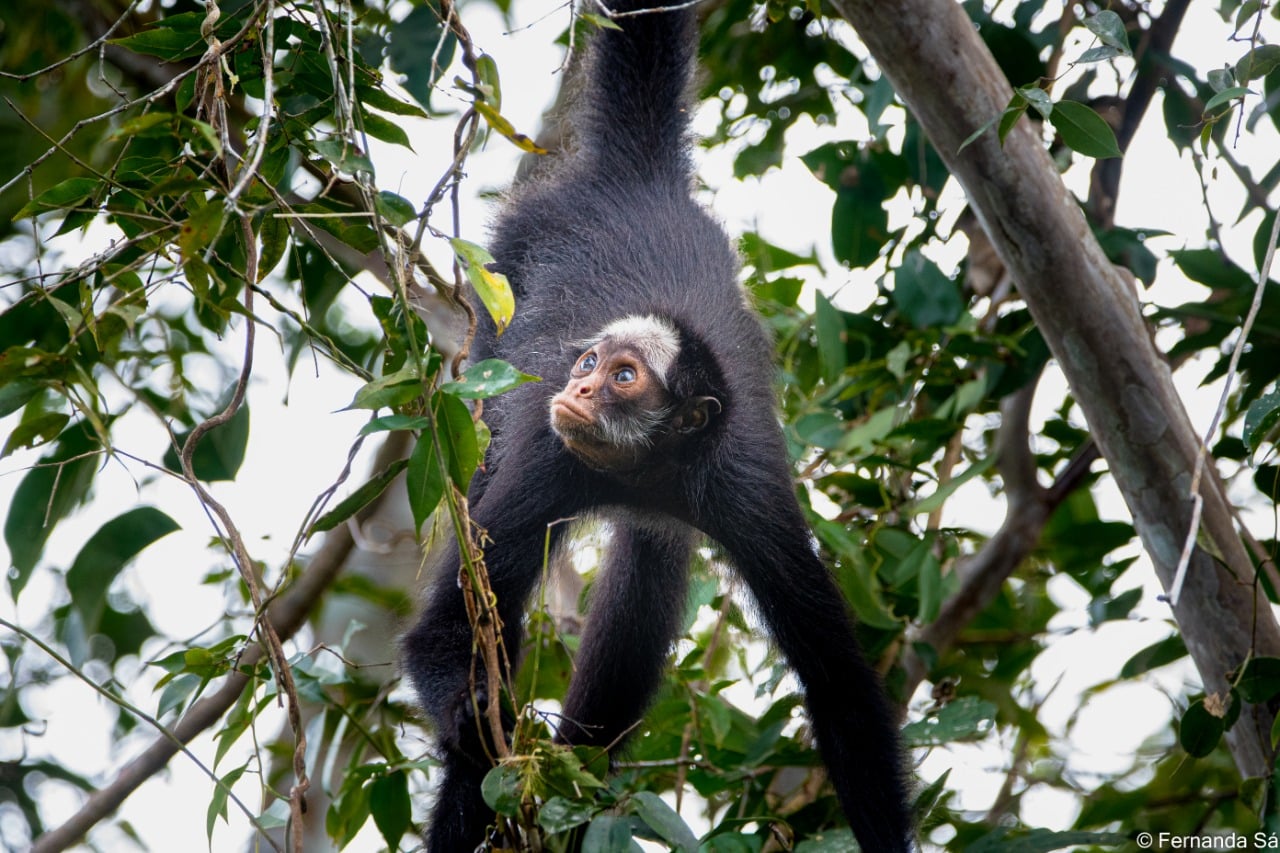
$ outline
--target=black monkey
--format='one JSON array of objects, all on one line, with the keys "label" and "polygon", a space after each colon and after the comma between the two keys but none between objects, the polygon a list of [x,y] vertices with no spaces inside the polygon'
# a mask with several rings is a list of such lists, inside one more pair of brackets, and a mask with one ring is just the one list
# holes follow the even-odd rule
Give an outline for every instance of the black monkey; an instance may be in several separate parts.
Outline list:
[{"label": "black monkey", "polygon": [[[497,218],[493,247],[497,268],[509,277],[517,298],[516,318],[501,337],[482,329],[476,354],[501,357],[545,379],[495,399],[485,409],[493,435],[485,466],[470,488],[471,516],[492,540],[484,555],[509,650],[519,649],[523,609],[539,578],[549,523],[589,512],[611,520],[614,532],[605,565],[593,590],[588,621],[557,737],[565,743],[607,746],[621,740],[652,698],[682,620],[688,563],[700,533],[718,543],[752,593],[765,623],[803,685],[813,731],[837,793],[863,851],[893,853],[910,850],[911,834],[897,733],[877,676],[861,657],[841,594],[817,555],[796,497],[775,406],[772,343],[737,282],[738,258],[719,225],[693,199],[686,102],[697,38],[693,9],[669,9],[616,17],[621,30],[602,29],[589,51],[586,88],[573,116],[577,149],[549,174],[518,190]],[[457,580],[459,559],[454,549],[430,588],[424,613],[403,643],[407,670],[440,739],[445,771],[427,837],[431,853],[459,853],[480,843],[493,816],[480,796],[480,781],[489,768],[468,691],[473,642]],[[614,12],[638,12],[664,0],[615,0]]]}]

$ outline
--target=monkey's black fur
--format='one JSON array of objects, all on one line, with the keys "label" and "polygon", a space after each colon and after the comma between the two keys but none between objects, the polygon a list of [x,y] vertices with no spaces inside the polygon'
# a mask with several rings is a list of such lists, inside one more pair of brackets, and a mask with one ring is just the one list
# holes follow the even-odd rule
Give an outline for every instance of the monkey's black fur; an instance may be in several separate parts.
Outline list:
[{"label": "monkey's black fur", "polygon": [[[699,532],[718,542],[753,595],[763,618],[803,686],[812,727],[841,804],[865,852],[906,852],[911,835],[897,734],[877,677],[859,652],[841,594],[817,557],[796,497],[775,409],[772,343],[737,284],[737,257],[722,229],[692,200],[686,101],[695,50],[695,18],[689,9],[617,17],[623,31],[603,30],[593,39],[583,100],[574,116],[578,149],[548,175],[517,192],[498,219],[493,247],[498,269],[509,277],[518,299],[515,320],[500,338],[483,329],[477,356],[497,355],[544,379],[491,401],[484,411],[494,433],[486,464],[470,491],[472,516],[492,540],[484,555],[511,654],[520,647],[523,610],[540,576],[549,523],[591,512],[611,520],[615,531],[606,564],[597,582],[558,737],[567,743],[607,746],[622,740],[656,690],[685,605],[687,567]],[[722,409],[706,427],[633,476],[593,471],[569,453],[549,424],[549,400],[567,381],[582,344],[615,319],[633,315],[663,317],[677,327],[682,347],[670,381],[673,398],[714,395]],[[427,837],[431,853],[473,850],[493,818],[478,789],[488,766],[467,692],[473,642],[457,580],[458,556],[453,551],[430,588],[423,616],[403,642],[408,672],[441,742],[445,771]],[[654,0],[618,0],[614,12],[648,8]]]}]

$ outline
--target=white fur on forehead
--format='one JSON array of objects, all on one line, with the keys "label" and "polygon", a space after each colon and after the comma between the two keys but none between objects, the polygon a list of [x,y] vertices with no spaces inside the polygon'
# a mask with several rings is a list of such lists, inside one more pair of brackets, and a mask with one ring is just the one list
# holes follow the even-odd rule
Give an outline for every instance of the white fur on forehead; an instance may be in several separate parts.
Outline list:
[{"label": "white fur on forehead", "polygon": [[610,323],[602,329],[596,341],[611,339],[631,346],[638,350],[648,365],[665,381],[679,353],[680,344],[677,330],[670,322],[652,315],[631,315]]}]

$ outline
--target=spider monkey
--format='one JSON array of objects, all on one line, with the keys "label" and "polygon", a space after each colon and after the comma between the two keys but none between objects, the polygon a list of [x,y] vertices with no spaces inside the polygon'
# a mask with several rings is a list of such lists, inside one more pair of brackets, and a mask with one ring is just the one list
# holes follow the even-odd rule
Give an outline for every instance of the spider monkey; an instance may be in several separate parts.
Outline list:
[{"label": "spider monkey", "polygon": [[[545,537],[556,520],[589,514],[611,521],[613,537],[589,604],[589,615],[556,738],[569,745],[617,746],[638,721],[656,690],[683,617],[691,552],[703,535],[717,542],[753,596],[760,614],[802,685],[814,735],[841,805],[863,850],[873,853],[909,851],[912,837],[897,730],[877,676],[862,657],[842,595],[818,557],[796,496],[774,398],[773,344],[738,283],[738,257],[721,227],[693,199],[687,100],[697,44],[693,8],[662,8],[672,0],[614,0],[617,29],[601,29],[589,49],[586,86],[572,115],[578,147],[560,163],[514,193],[497,218],[492,245],[496,268],[509,278],[517,299],[515,318],[500,338],[491,326],[479,332],[476,355],[500,357],[544,379],[501,396],[485,407],[493,436],[485,463],[469,489],[471,516],[491,540],[484,554],[508,652],[519,648],[523,610],[541,575]],[[494,816],[481,797],[480,783],[490,766],[469,690],[474,648],[458,580],[459,556],[454,548],[427,592],[425,609],[403,643],[406,669],[439,738],[445,771],[426,838],[431,853],[457,853],[482,843]],[[563,525],[553,525],[552,542],[562,539]]]}]

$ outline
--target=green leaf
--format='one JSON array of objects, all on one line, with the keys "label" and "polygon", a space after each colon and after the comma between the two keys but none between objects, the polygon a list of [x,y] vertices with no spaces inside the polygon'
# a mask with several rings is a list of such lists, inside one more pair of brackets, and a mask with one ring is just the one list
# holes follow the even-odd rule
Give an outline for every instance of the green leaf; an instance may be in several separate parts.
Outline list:
[{"label": "green leaf", "polygon": [[[749,232],[742,236],[739,245],[740,253],[747,264],[754,266],[759,273],[777,272],[803,266],[810,266],[822,270],[820,259],[815,252],[805,255],[801,255],[768,242],[757,233]],[[761,281],[761,286],[768,283]]]},{"label": "green leaf", "polygon": [[476,293],[489,312],[500,335],[504,331],[514,315],[515,307],[514,296],[506,276],[488,269],[494,262],[492,255],[483,247],[460,238],[453,238],[450,242],[459,263]]},{"label": "green leaf", "polygon": [[173,123],[177,117],[171,113],[160,111],[146,113],[130,118],[121,123],[112,133],[110,137],[113,140],[125,140],[145,134],[149,131],[164,125]]},{"label": "green leaf", "polygon": [[419,529],[436,509],[444,493],[445,481],[435,448],[435,437],[429,432],[425,432],[418,440],[408,462],[406,480],[409,504],[415,523],[415,529]]},{"label": "green leaf", "polygon": [[263,710],[271,705],[274,697],[267,695],[262,696],[255,701],[256,691],[245,690],[227,715],[224,725],[215,737],[216,743],[214,766],[216,767],[239,738],[255,724],[258,716]]},{"label": "green leaf", "polygon": [[821,411],[800,416],[795,422],[794,427],[797,436],[806,444],[824,449],[834,449],[838,447],[846,432],[846,424],[836,415],[828,411]]},{"label": "green leaf", "polygon": [[384,471],[372,478],[315,521],[308,530],[307,536],[333,529],[373,502],[409,464],[409,459],[401,459],[390,464]]},{"label": "green leaf", "polygon": [[141,551],[160,538],[179,529],[179,525],[167,515],[154,507],[142,506],[131,510],[105,523],[81,548],[66,576],[66,583],[73,605],[80,614],[86,634],[95,634],[106,603],[106,595],[111,584],[119,574]]},{"label": "green leaf", "polygon": [[95,179],[79,177],[67,179],[44,191],[21,208],[13,217],[14,221],[54,210],[78,207],[101,190],[102,184]]},{"label": "green leaf", "polygon": [[1002,146],[1009,133],[1026,111],[1029,105],[1025,98],[1015,95],[1000,117],[998,128],[998,138]]},{"label": "green leaf", "polygon": [[608,29],[618,31],[623,31],[623,27],[611,18],[601,15],[582,12],[579,16],[583,21],[591,24],[601,29]]},{"label": "green leaf", "polygon": [[550,834],[565,832],[588,821],[596,810],[593,804],[573,801],[557,795],[547,800],[538,813],[538,824]]},{"label": "green leaf", "polygon": [[340,137],[332,137],[318,140],[314,143],[314,149],[325,158],[336,171],[351,175],[359,173],[366,173],[371,175],[375,173],[374,166],[368,155],[359,149],[351,142]]},{"label": "green leaf", "polygon": [[910,505],[908,511],[913,514],[931,513],[943,505],[954,492],[974,477],[983,473],[993,467],[996,461],[996,454],[991,454],[973,464],[960,475],[939,486],[934,493]]},{"label": "green leaf", "polygon": [[476,61],[476,72],[479,88],[485,99],[495,110],[501,110],[502,102],[502,93],[498,68],[495,60],[489,54],[481,54]]},{"label": "green leaf", "polygon": [[1204,708],[1203,699],[1191,705],[1183,716],[1179,726],[1179,742],[1187,753],[1195,757],[1204,757],[1211,753],[1219,743],[1225,731],[1225,722],[1223,718],[1214,715]]},{"label": "green leaf", "polygon": [[[938,616],[943,595],[943,583],[941,562],[927,549],[919,558],[920,564],[916,577],[918,601],[917,618],[919,624],[929,624]],[[927,541],[921,544],[928,546]]]},{"label": "green leaf", "polygon": [[220,816],[225,822],[227,818],[228,801],[232,788],[247,768],[247,764],[234,769],[219,779],[221,784],[215,786],[206,813],[206,827],[207,839],[211,842],[216,821]]},{"label": "green leaf", "polygon": [[59,438],[57,449],[41,458],[37,466],[28,471],[14,492],[5,522],[4,537],[9,550],[12,567],[9,576],[11,594],[15,599],[26,584],[32,571],[42,555],[44,546],[52,530],[87,494],[97,468],[99,446],[86,425],[76,423]]},{"label": "green leaf", "polygon": [[632,799],[636,814],[663,839],[672,845],[672,849],[684,853],[697,853],[698,841],[691,829],[675,810],[656,794],[649,791],[641,791],[633,794]]},{"label": "green leaf", "polygon": [[457,47],[457,38],[452,32],[445,29],[439,13],[431,4],[425,4],[414,7],[403,20],[390,28],[387,55],[390,68],[404,76],[403,87],[421,104],[429,109],[432,90],[452,61]]},{"label": "green leaf", "polygon": [[1207,80],[1211,89],[1215,92],[1220,92],[1234,85],[1236,79],[1232,71],[1225,69],[1213,69],[1207,72]]},{"label": "green leaf", "polygon": [[[198,444],[192,457],[192,465],[196,478],[205,482],[229,481],[234,480],[245,458],[250,430],[250,413],[247,404],[242,404],[228,421],[205,433]],[[164,465],[172,471],[182,472],[178,451],[170,445],[163,458]],[[189,431],[177,435],[178,447],[184,447],[190,435]]]},{"label": "green leaf", "polygon": [[1251,703],[1265,703],[1280,693],[1280,658],[1272,657],[1256,657],[1249,660],[1239,679],[1237,688],[1244,701]]},{"label": "green leaf", "polygon": [[260,237],[262,248],[258,269],[258,282],[263,281],[277,265],[284,256],[289,244],[290,229],[287,219],[269,214],[264,218],[260,231]]},{"label": "green leaf", "polygon": [[1048,118],[1053,110],[1053,103],[1049,93],[1038,87],[1030,86],[1017,89],[1017,95],[1019,95],[1044,118]]},{"label": "green leaf", "polygon": [[1090,48],[1084,51],[1076,61],[1080,63],[1088,63],[1106,61],[1117,57],[1130,55],[1126,50],[1106,45],[1101,45]]},{"label": "green leaf", "polygon": [[59,435],[70,420],[69,414],[58,412],[44,412],[28,419],[24,417],[9,435],[0,454],[0,459],[19,449],[34,447],[51,441]]},{"label": "green leaf", "polygon": [[184,260],[203,255],[204,250],[219,236],[223,220],[223,203],[221,199],[214,199],[191,213],[183,223],[180,229],[177,241],[182,253]]},{"label": "green leaf", "polygon": [[816,295],[814,326],[823,378],[828,385],[834,385],[839,379],[847,365],[847,349],[845,337],[846,331],[842,313],[819,291]]},{"label": "green leaf", "polygon": [[387,143],[398,145],[410,151],[414,150],[408,133],[397,124],[375,113],[369,112],[362,112],[362,127],[368,135]]},{"label": "green leaf", "polygon": [[503,764],[489,770],[482,781],[481,792],[486,803],[497,813],[508,816],[518,815],[522,799],[523,786],[518,768],[510,764]]},{"label": "green leaf", "polygon": [[1242,98],[1246,95],[1251,94],[1251,90],[1245,87],[1236,86],[1227,88],[1219,92],[1209,99],[1204,105],[1203,110],[1204,114],[1208,115],[1212,110],[1221,105],[1238,98]]},{"label": "green leaf", "polygon": [[416,369],[410,365],[372,381],[358,389],[351,402],[345,409],[362,409],[377,410],[385,407],[394,408],[416,400],[423,392],[423,385]]},{"label": "green leaf", "polygon": [[444,384],[441,389],[446,392],[465,399],[479,399],[492,397],[506,392],[526,383],[541,381],[539,377],[523,373],[508,363],[498,359],[486,359],[468,367],[458,379]]},{"label": "green leaf", "polygon": [[902,739],[911,746],[923,746],[938,745],[950,742],[979,740],[993,729],[996,712],[995,706],[975,696],[964,696],[940,708],[937,714],[909,724],[902,728]]},{"label": "green leaf", "polygon": [[864,853],[857,843],[850,829],[842,827],[822,831],[808,836],[795,846],[795,853]]},{"label": "green leaf", "polygon": [[393,414],[372,419],[361,428],[359,435],[364,436],[386,431],[420,430],[430,427],[432,421],[424,416],[401,414]]},{"label": "green leaf", "polygon": [[884,440],[898,426],[897,422],[902,415],[895,407],[889,406],[876,411],[859,423],[847,428],[839,444],[839,449],[850,454],[864,454],[874,452],[878,444]]},{"label": "green leaf", "polygon": [[1243,82],[1247,82],[1265,77],[1280,66],[1280,44],[1264,44],[1253,48],[1238,61],[1235,67],[1234,79]]},{"label": "green leaf", "polygon": [[375,200],[378,213],[391,224],[397,227],[402,227],[414,220],[416,213],[415,208],[408,200],[397,194],[384,190],[379,193]]},{"label": "green leaf", "polygon": [[0,383],[0,417],[6,416],[20,409],[41,392],[44,387],[41,383],[27,380],[8,380]]},{"label": "green leaf", "polygon": [[1256,452],[1264,441],[1275,443],[1277,425],[1280,421],[1280,390],[1275,390],[1261,397],[1250,404],[1245,416],[1243,428],[1243,438],[1251,454]]},{"label": "green leaf", "polygon": [[1095,598],[1090,602],[1088,610],[1091,625],[1095,627],[1103,622],[1126,619],[1132,610],[1142,598],[1142,588],[1134,588],[1116,595],[1106,595]]},{"label": "green leaf", "polygon": [[404,770],[396,770],[374,779],[370,787],[370,810],[375,824],[391,851],[397,850],[401,839],[410,828],[412,820],[411,805],[408,787],[408,776]]},{"label": "green leaf", "polygon": [[456,396],[443,392],[437,392],[433,402],[438,433],[451,479],[459,489],[465,491],[480,460],[480,449],[475,422],[470,411],[464,402]]},{"label": "green leaf", "polygon": [[370,814],[370,786],[362,784],[359,777],[352,776],[350,785],[344,785],[339,795],[325,815],[325,829],[333,841],[335,849],[343,849],[365,825]]},{"label": "green leaf", "polygon": [[210,152],[217,157],[221,157],[222,147],[222,141],[216,129],[208,122],[195,119],[180,115],[181,122],[195,131],[195,137],[204,142]]},{"label": "green leaf", "polygon": [[1063,100],[1056,103],[1048,119],[1060,135],[1064,143],[1073,150],[1086,156],[1097,158],[1122,157],[1113,131],[1103,118],[1086,105],[1071,100]]},{"label": "green leaf", "polygon": [[188,13],[165,18],[151,28],[129,36],[109,40],[110,44],[123,48],[131,52],[155,56],[168,61],[197,57],[205,51],[206,45],[200,35],[199,23],[204,17],[203,13]]},{"label": "green leaf", "polygon": [[1131,656],[1122,667],[1120,674],[1121,679],[1129,679],[1187,656],[1187,649],[1180,635],[1175,634],[1148,646]]},{"label": "green leaf", "polygon": [[907,253],[895,274],[895,281],[892,297],[895,305],[907,320],[916,328],[923,329],[953,325],[964,312],[964,303],[957,284],[949,278],[930,260],[918,251],[913,250]]},{"label": "green leaf", "polygon": [[1118,14],[1109,10],[1105,10],[1084,19],[1084,23],[1088,30],[1098,37],[1102,44],[1115,49],[1125,55],[1131,55],[1127,34],[1124,23]]},{"label": "green leaf", "polygon": [[156,686],[162,687],[161,694],[157,702],[156,717],[161,718],[173,711],[183,708],[196,697],[206,683],[206,679],[193,674],[182,674],[171,678],[167,682],[163,681]]},{"label": "green leaf", "polygon": [[371,86],[358,85],[357,89],[360,99],[366,106],[395,115],[411,116],[424,119],[430,118],[429,114],[417,105],[394,97],[383,89]]},{"label": "green leaf", "polygon": [[831,221],[832,248],[839,261],[852,267],[866,266],[875,262],[890,236],[887,213],[883,203],[893,196],[908,178],[906,165],[901,158],[870,146],[860,146],[857,142],[845,141],[826,144],[803,155],[801,159],[816,177],[836,192]]},{"label": "green leaf", "polygon": [[[998,118],[1003,118],[1003,113],[1001,117],[993,118],[985,122],[965,139],[957,148],[957,154],[961,152],[980,137],[995,124]],[[1000,133],[1000,138],[1003,142],[1004,133]],[[1024,103],[1022,109],[1026,109]]]},{"label": "green leaf", "polygon": [[[583,757],[576,751],[561,748],[557,748],[545,755],[539,769],[539,780],[545,787],[545,791],[565,796],[581,797],[584,793],[593,789],[604,787],[604,783],[585,766]],[[601,751],[593,748],[589,751],[598,757]]]},{"label": "green leaf", "polygon": [[625,818],[609,815],[602,815],[591,821],[583,837],[582,853],[632,853],[632,835],[630,822]]}]

